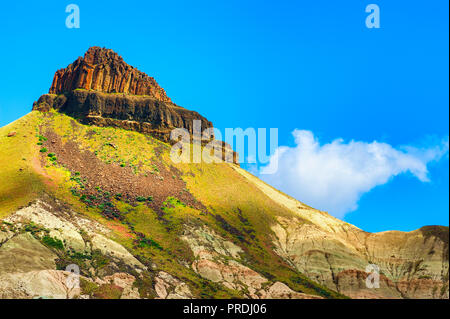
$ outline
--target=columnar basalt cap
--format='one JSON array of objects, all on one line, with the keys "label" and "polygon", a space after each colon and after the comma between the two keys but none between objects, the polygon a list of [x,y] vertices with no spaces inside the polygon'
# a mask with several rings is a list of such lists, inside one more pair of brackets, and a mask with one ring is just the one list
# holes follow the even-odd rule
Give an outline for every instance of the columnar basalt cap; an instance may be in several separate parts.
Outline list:
[{"label": "columnar basalt cap", "polygon": [[114,50],[98,47],[90,47],[83,57],[80,57],[66,68],[58,70],[55,74],[49,93],[54,94],[59,94],[68,92],[77,89],[93,90],[108,93],[124,93],[149,96],[161,101],[168,102],[172,101],[166,94],[163,88],[159,86],[155,79],[124,62],[123,58],[113,51]]}]

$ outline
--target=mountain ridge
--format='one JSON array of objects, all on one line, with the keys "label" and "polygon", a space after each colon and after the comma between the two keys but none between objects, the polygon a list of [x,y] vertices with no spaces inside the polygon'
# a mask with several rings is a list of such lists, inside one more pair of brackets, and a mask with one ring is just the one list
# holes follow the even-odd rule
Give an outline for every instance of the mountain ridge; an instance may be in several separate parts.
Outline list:
[{"label": "mountain ridge", "polygon": [[[170,158],[171,145],[166,138],[169,130],[183,122],[182,112],[191,112],[154,96],[136,96],[127,92],[103,92],[70,86],[70,91],[44,95],[34,104],[31,113],[0,129],[0,252],[0,298],[190,298],[444,298],[448,298],[448,226],[426,226],[411,232],[392,231],[369,233],[282,193],[231,162],[173,163]],[[380,270],[380,288],[368,288],[366,266],[376,264]],[[80,287],[67,287],[68,267],[80,269]],[[148,124],[147,131],[139,127]]]}]

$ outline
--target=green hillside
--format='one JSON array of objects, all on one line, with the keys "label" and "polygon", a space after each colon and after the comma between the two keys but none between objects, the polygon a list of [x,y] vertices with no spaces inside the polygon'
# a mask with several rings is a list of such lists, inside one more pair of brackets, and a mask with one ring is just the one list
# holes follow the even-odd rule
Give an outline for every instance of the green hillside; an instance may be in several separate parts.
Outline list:
[{"label": "green hillside", "polygon": [[[193,265],[199,258],[190,246],[194,237],[185,237],[190,228],[196,235],[205,225],[208,230],[203,233],[204,240],[208,240],[208,231],[241,249],[236,257],[221,257],[220,265],[231,265],[238,260],[240,266],[249,268],[271,282],[282,282],[294,291],[329,298],[344,297],[312,281],[297,271],[273,251],[274,247],[272,226],[278,217],[291,218],[300,218],[285,207],[274,201],[233,168],[233,164],[174,164],[170,159],[170,146],[147,135],[116,128],[85,125],[66,115],[53,111],[45,113],[34,111],[0,130],[0,218],[4,218],[37,199],[46,199],[48,203],[55,201],[110,229],[112,239],[124,247],[143,264],[148,267],[135,283],[142,297],[154,297],[154,272],[165,271],[188,285],[195,297],[210,298],[241,298],[250,293],[244,289],[235,289],[208,279],[208,275],[203,276],[187,265]],[[75,261],[89,278],[88,267],[101,267],[101,256],[96,256],[92,250],[86,258],[68,250],[67,245],[59,246],[47,240],[47,246],[59,256],[59,268]],[[88,294],[99,288],[85,283],[84,288]],[[98,295],[108,298],[114,295],[111,291]],[[124,265],[123,271],[135,274]]]}]

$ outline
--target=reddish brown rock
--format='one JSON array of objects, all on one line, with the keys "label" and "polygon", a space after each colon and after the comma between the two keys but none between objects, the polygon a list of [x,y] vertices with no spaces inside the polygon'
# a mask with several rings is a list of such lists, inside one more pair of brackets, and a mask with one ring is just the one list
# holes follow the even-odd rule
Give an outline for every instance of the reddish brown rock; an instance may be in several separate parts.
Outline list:
[{"label": "reddish brown rock", "polygon": [[12,137],[16,135],[16,132],[11,132],[6,136],[8,137]]},{"label": "reddish brown rock", "polygon": [[156,100],[170,102],[170,98],[166,94],[163,88],[159,86],[155,79],[140,71],[124,62],[123,58],[112,50],[98,47],[92,47],[85,53],[84,58],[80,57],[66,68],[58,70],[55,75],[49,93],[54,94],[59,94],[68,92],[77,89],[82,89],[99,91],[107,93],[126,93],[136,95],[145,95],[155,98]]},{"label": "reddish brown rock", "polygon": [[[171,136],[172,129],[180,128],[186,129],[190,133],[192,142],[195,138],[194,129],[194,121],[200,121],[202,131],[213,127],[212,123],[195,111],[188,110],[173,103],[156,81],[151,77],[124,62],[123,58],[112,50],[98,47],[91,47],[84,56],[79,58],[67,67],[56,72],[49,94],[42,95],[33,105],[33,110],[44,112],[54,109],[74,117],[87,124],[116,127],[140,132],[151,135],[165,142],[172,143]],[[208,139],[202,139],[201,145],[220,150],[221,154],[213,156],[220,157],[227,162],[239,163],[239,157],[228,144],[217,140],[212,136]]]}]

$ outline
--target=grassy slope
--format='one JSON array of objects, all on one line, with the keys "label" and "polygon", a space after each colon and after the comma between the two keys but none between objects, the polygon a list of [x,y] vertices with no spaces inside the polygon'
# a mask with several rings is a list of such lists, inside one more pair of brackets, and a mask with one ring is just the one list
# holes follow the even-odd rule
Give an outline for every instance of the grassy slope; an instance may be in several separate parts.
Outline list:
[{"label": "grassy slope", "polygon": [[[227,164],[176,164],[189,191],[208,208],[209,214],[187,206],[173,198],[168,198],[163,208],[167,222],[161,222],[150,208],[143,204],[136,206],[115,199],[111,201],[126,216],[123,222],[104,218],[97,207],[89,207],[69,191],[76,184],[70,180],[71,173],[57,162],[48,161],[44,168],[39,168],[40,147],[38,143],[39,125],[46,124],[66,141],[73,140],[82,148],[94,152],[101,161],[114,165],[129,166],[138,174],[159,174],[151,162],[157,160],[168,166],[172,165],[169,156],[170,146],[143,134],[112,128],[104,128],[82,125],[67,116],[54,112],[47,113],[31,112],[30,114],[0,130],[0,180],[0,218],[35,198],[44,190],[113,230],[115,239],[143,261],[153,261],[163,270],[167,271],[190,283],[198,296],[219,298],[240,297],[237,293],[202,279],[179,262],[190,264],[194,258],[186,243],[180,240],[184,223],[205,223],[222,236],[242,247],[246,253],[245,264],[268,278],[281,281],[298,291],[330,297],[341,297],[335,293],[312,282],[305,277],[289,268],[272,250],[270,225],[275,222],[275,216],[292,216],[291,212],[273,201]],[[130,230],[130,226],[153,241],[155,245],[136,245],[136,236]],[[5,137],[11,131],[18,131],[15,137]]]},{"label": "grassy slope", "polygon": [[[37,163],[39,151],[37,129],[41,116],[36,113],[32,113],[0,129],[0,218],[16,210],[21,206],[25,205],[30,201],[37,197],[44,187],[44,182],[42,177],[36,170],[35,164]],[[16,135],[12,137],[6,137],[10,132],[16,132]]]}]

